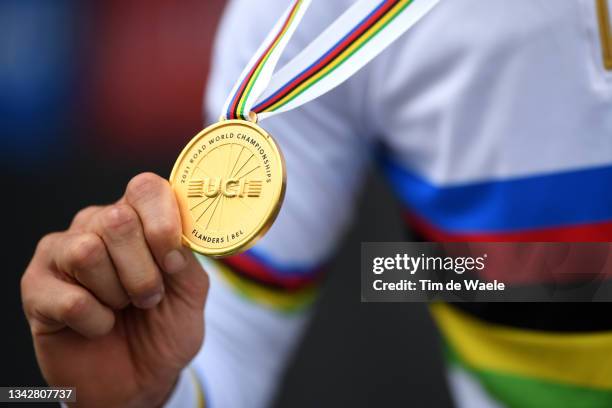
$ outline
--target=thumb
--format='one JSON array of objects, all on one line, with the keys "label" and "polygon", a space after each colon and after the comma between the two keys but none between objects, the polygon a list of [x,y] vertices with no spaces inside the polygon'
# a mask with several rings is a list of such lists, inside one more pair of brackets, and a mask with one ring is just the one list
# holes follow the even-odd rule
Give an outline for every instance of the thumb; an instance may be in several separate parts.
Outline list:
[{"label": "thumb", "polygon": [[209,279],[208,275],[192,251],[184,246],[179,249],[174,250],[172,255],[167,258],[166,261],[174,263],[173,267],[168,269],[173,273],[168,272],[165,274],[166,286],[166,295],[170,297],[176,297],[188,303],[191,307],[198,308],[203,308],[206,301],[209,285]]}]

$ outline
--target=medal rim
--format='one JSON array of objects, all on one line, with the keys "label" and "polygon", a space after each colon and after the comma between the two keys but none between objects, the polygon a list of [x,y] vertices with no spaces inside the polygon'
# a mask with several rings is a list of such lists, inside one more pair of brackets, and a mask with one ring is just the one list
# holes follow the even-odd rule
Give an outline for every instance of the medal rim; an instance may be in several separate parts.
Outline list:
[{"label": "medal rim", "polygon": [[[274,197],[276,201],[254,230],[249,234],[250,238],[246,239],[242,244],[234,244],[225,248],[215,249],[200,246],[187,237],[182,228],[183,224],[181,219],[181,238],[184,245],[201,254],[215,258],[225,257],[246,251],[254,245],[270,228],[276,219],[279,213],[283,203],[286,189],[286,169],[284,157],[280,148],[272,136],[264,129],[256,123],[239,119],[230,119],[226,120],[221,120],[208,126],[196,134],[182,150],[175,162],[170,175],[169,182],[173,190],[174,194],[178,194],[175,185],[175,176],[186,154],[190,151],[194,144],[200,140],[206,135],[221,127],[235,125],[249,127],[269,141],[269,143],[280,165],[281,181],[281,185]],[[183,218],[183,213],[179,215]]]}]

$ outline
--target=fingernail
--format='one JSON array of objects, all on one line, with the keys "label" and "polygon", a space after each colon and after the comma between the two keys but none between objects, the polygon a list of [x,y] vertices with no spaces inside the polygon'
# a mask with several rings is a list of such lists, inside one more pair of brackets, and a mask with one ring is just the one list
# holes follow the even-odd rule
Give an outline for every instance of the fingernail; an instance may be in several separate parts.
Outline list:
[{"label": "fingernail", "polygon": [[165,257],[164,262],[164,266],[167,273],[172,274],[176,273],[184,269],[186,265],[186,260],[183,254],[178,250],[171,250]]},{"label": "fingernail", "polygon": [[149,309],[155,306],[161,301],[162,297],[162,293],[156,293],[156,294],[149,296],[138,301],[136,304],[139,308]]}]

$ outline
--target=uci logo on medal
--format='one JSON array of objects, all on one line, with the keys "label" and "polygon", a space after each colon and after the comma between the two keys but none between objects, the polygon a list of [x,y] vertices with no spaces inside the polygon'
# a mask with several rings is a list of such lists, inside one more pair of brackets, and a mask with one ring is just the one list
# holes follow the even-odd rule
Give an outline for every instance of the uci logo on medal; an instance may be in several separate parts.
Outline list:
[{"label": "uci logo on medal", "polygon": [[262,180],[256,179],[249,180],[233,178],[223,179],[221,177],[209,178],[207,177],[203,179],[193,179],[189,181],[188,192],[188,197],[192,198],[203,197],[213,198],[221,194],[225,197],[229,198],[238,197],[260,197],[263,184]]}]

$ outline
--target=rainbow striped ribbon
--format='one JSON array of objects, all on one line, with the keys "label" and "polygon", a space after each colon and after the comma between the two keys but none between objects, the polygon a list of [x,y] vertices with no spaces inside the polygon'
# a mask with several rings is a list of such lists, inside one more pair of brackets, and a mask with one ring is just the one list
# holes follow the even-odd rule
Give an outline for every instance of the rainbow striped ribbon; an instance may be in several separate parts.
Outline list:
[{"label": "rainbow striped ribbon", "polygon": [[342,83],[370,61],[418,21],[437,4],[439,0],[360,0],[347,10],[300,53],[277,72],[273,74],[273,70],[290,38],[301,20],[311,0],[295,0],[276,24],[244,70],[226,101],[222,115],[225,119],[253,119],[250,115],[255,113],[260,120],[278,113],[293,109],[327,92]]}]

